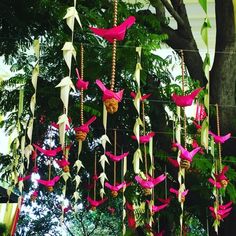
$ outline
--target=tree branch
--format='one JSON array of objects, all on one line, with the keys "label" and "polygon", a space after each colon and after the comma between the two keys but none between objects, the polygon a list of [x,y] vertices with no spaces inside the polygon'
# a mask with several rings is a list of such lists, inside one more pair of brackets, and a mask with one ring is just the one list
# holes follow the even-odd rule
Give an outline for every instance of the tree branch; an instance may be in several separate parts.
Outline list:
[{"label": "tree branch", "polygon": [[175,19],[179,26],[183,27],[183,28],[185,27],[185,23],[181,17],[178,13],[176,10],[175,12],[175,10],[167,0],[160,0],[162,3],[166,8],[171,15]]}]

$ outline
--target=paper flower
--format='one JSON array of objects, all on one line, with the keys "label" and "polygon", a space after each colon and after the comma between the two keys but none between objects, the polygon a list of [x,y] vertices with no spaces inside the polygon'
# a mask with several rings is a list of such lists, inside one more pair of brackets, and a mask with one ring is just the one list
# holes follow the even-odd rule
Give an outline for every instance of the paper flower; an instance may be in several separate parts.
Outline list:
[{"label": "paper flower", "polygon": [[214,207],[209,207],[210,210],[213,217],[214,218],[221,221],[222,220],[227,217],[230,213],[230,212],[232,209],[232,207],[230,207],[232,204],[232,202],[230,202],[224,205],[219,205],[218,210],[217,208],[216,213]]},{"label": "paper flower", "polygon": [[28,175],[24,177],[18,177],[18,182],[23,181],[29,180],[31,178],[31,174],[29,175]]},{"label": "paper flower", "polygon": [[[144,143],[144,144],[150,141],[151,137],[153,137],[155,134],[155,132],[149,132],[151,133],[146,134],[148,135],[140,136],[139,141],[140,139],[140,143]],[[131,138],[135,140],[137,140],[136,136],[132,135]]]},{"label": "paper flower", "polygon": [[104,203],[108,198],[106,198],[99,200],[98,201],[94,200],[88,196],[87,199],[87,200],[91,206],[92,207],[97,207]]},{"label": "paper flower", "polygon": [[104,153],[113,161],[117,162],[121,160],[125,157],[128,156],[129,152],[123,153],[125,154],[120,155],[116,156],[118,155],[113,155],[112,153],[107,151],[107,152]]},{"label": "paper flower", "polygon": [[146,177],[147,179],[145,180],[139,176],[140,175],[135,176],[135,180],[140,184],[142,188],[152,189],[153,188],[158,184],[165,180],[166,176],[166,175],[163,174],[155,178],[153,178],[147,175]]},{"label": "paper flower", "polygon": [[218,136],[212,132],[210,130],[209,133],[213,138],[215,143],[221,143],[221,144],[228,140],[231,136],[231,133],[226,134],[228,135],[222,136]]},{"label": "paper flower", "polygon": [[[143,101],[150,97],[152,95],[150,94],[143,94],[145,95],[141,96],[140,100]],[[132,98],[135,98],[136,97],[136,93],[132,92],[130,94]]]},{"label": "paper flower", "polygon": [[202,147],[198,147],[194,149],[190,152],[182,147],[179,143],[176,143],[176,145],[181,152],[180,157],[181,159],[186,160],[190,162],[192,162],[192,160],[194,156],[201,148]]},{"label": "paper flower", "polygon": [[101,37],[102,37],[108,41],[108,42],[113,43],[114,39],[118,40],[120,41],[124,39],[126,32],[126,30],[132,26],[135,22],[135,17],[133,16],[129,16],[124,22],[119,25],[112,28],[105,29],[103,28],[99,28],[89,27],[92,32],[97,35]]},{"label": "paper flower", "polygon": [[96,120],[96,116],[91,117],[86,123],[85,123],[79,127],[75,127],[74,129],[76,132],[81,131],[85,133],[88,133],[89,131],[89,125]]},{"label": "paper flower", "polygon": [[61,146],[57,147],[56,149],[52,149],[50,150],[44,149],[35,144],[32,145],[40,152],[47,156],[52,157],[56,156],[58,153],[62,151],[62,150]]},{"label": "paper flower", "polygon": [[55,183],[59,181],[60,177],[61,176],[55,176],[53,179],[49,180],[45,180],[37,179],[37,182],[47,187],[52,187],[56,184]]},{"label": "paper flower", "polygon": [[103,99],[102,97],[103,101],[104,101],[108,99],[112,99],[113,98],[119,102],[121,102],[123,95],[123,91],[125,90],[122,90],[118,92],[114,92],[111,90],[107,89],[104,85],[100,80],[96,80],[96,83],[99,87],[103,93]]},{"label": "paper flower", "polygon": [[228,179],[225,175],[225,174],[228,170],[229,168],[228,166],[224,166],[224,167],[220,173],[218,174],[214,174],[215,176],[215,181],[213,178],[209,178],[208,181],[214,186],[219,189],[221,188],[225,188],[226,187],[228,183]]},{"label": "paper flower", "polygon": [[[154,205],[152,205],[152,213],[155,213],[160,211],[168,206],[168,204],[166,203],[158,206]],[[148,200],[146,200],[149,205],[150,203],[150,201]]]},{"label": "paper flower", "polygon": [[192,105],[193,101],[195,98],[203,88],[198,88],[188,95],[181,95],[173,94],[171,97],[174,102],[177,106],[183,107],[190,106]]},{"label": "paper flower", "polygon": [[88,88],[89,82],[85,81],[80,78],[80,75],[78,69],[76,68],[77,79],[76,86],[77,89],[82,90],[80,89],[87,90]]}]

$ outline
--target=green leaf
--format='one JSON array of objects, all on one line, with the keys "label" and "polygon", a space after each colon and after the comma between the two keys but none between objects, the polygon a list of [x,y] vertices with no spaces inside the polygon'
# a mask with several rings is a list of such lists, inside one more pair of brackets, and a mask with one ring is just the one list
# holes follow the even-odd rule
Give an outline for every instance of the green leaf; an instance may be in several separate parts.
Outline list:
[{"label": "green leaf", "polygon": [[208,45],[208,29],[212,27],[211,26],[210,22],[208,18],[205,18],[204,22],[201,28],[201,35],[203,40],[206,45],[207,47]]},{"label": "green leaf", "polygon": [[207,6],[207,0],[199,0],[199,3],[207,15],[207,9],[208,11]]},{"label": "green leaf", "polygon": [[[210,63],[210,54],[208,53],[206,53],[203,64],[203,69],[205,72],[205,73],[209,71]],[[209,79],[208,77],[207,79]]]},{"label": "green leaf", "polygon": [[207,121],[205,119],[202,125],[201,134],[201,145],[203,145],[207,150],[208,146],[208,134],[209,126]]}]

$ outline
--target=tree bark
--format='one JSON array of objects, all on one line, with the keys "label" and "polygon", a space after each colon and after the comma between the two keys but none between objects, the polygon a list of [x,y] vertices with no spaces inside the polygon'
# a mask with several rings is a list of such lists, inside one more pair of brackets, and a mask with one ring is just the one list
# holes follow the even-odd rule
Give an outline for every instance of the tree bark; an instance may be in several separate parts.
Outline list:
[{"label": "tree bark", "polygon": [[[215,57],[212,69],[210,75],[211,104],[218,104],[220,113],[220,126],[222,135],[231,132],[234,137],[236,133],[236,104],[235,100],[236,72],[236,45],[235,30],[234,13],[234,9],[232,0],[222,1],[216,0],[215,4],[216,20],[217,29],[216,34],[216,38]],[[235,143],[235,139],[229,139],[223,146],[223,151],[225,155],[236,155]],[[211,125],[214,127],[215,123]]]}]

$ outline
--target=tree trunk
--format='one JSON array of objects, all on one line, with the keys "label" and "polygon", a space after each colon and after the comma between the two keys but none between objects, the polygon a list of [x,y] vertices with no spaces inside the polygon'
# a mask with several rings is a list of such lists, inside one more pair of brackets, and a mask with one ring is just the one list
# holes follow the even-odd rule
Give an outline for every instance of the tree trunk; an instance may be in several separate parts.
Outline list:
[{"label": "tree trunk", "polygon": [[[220,113],[220,122],[221,134],[223,135],[229,132],[231,132],[234,137],[236,133],[236,109],[235,104],[236,68],[236,49],[235,32],[234,13],[234,9],[232,0],[227,0],[223,1],[219,0],[216,0],[215,4],[216,20],[217,29],[216,34],[216,38],[215,57],[212,69],[210,75],[210,84],[211,100],[211,104],[218,104]],[[235,139],[231,139],[223,145],[223,153],[226,155],[236,155],[235,143]],[[212,122],[212,127],[214,127],[216,122]]]}]

